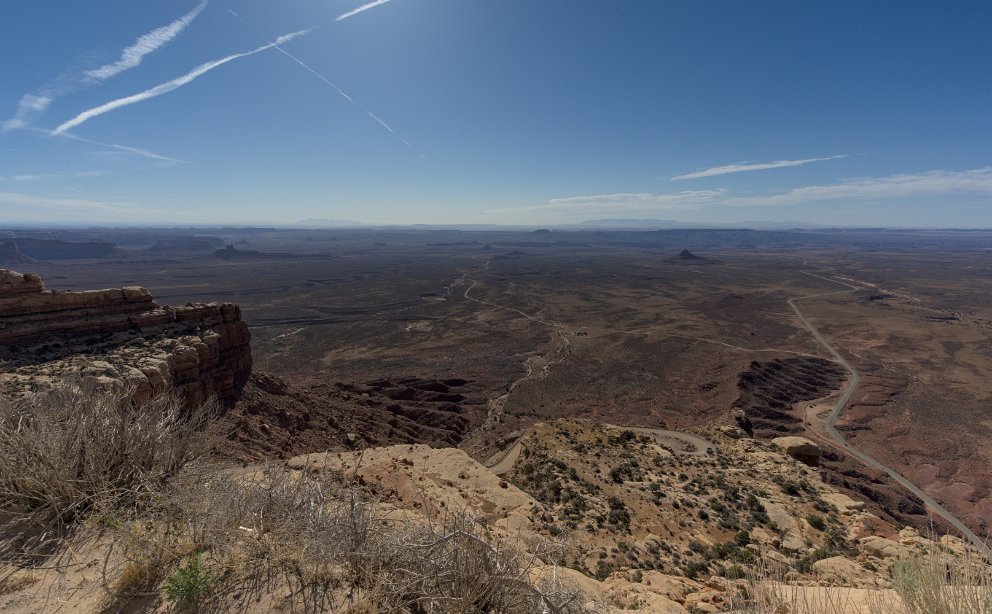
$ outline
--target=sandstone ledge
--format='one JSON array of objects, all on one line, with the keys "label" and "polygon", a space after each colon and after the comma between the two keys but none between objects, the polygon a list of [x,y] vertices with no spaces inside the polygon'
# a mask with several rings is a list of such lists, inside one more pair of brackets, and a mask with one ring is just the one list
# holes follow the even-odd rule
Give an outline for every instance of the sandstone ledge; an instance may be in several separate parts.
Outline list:
[{"label": "sandstone ledge", "polygon": [[79,376],[110,385],[118,383],[134,386],[137,401],[173,388],[192,405],[199,405],[213,395],[225,401],[233,401],[251,373],[250,333],[238,307],[232,304],[200,303],[177,307],[159,306],[147,289],[136,287],[78,292],[58,292],[45,289],[39,276],[0,269],[0,393],[22,395],[61,378]]}]

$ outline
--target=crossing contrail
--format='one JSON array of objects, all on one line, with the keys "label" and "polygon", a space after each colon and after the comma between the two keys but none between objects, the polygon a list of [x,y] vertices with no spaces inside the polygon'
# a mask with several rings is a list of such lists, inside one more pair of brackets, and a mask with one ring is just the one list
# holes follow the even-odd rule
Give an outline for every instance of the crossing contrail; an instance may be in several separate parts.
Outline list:
[{"label": "crossing contrail", "polygon": [[[292,60],[336,91],[341,96],[362,112],[366,114],[389,132],[397,137],[406,145],[412,148],[412,145],[405,139],[398,135],[394,129],[385,121],[374,113],[362,106],[349,95],[340,87],[294,55],[284,49],[280,46],[282,41],[278,40],[274,42],[263,39],[278,51]],[[252,27],[237,12],[230,10],[231,14],[247,26]],[[385,2],[390,0],[379,0],[379,3]]]},{"label": "crossing contrail", "polygon": [[286,53],[278,46],[310,32],[312,28],[281,36],[274,41],[250,51],[231,55],[223,58],[202,64],[185,75],[136,94],[111,101],[83,112],[72,119],[63,123],[50,133],[53,135],[59,135],[97,116],[168,93],[184,86],[211,70],[234,60],[256,54],[271,48],[276,48]]}]

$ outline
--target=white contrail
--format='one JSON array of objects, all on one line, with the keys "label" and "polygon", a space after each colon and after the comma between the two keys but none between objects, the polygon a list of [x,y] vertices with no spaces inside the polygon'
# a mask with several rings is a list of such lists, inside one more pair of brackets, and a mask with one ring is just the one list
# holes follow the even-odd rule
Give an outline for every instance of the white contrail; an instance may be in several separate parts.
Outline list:
[{"label": "white contrail", "polygon": [[[306,70],[331,87],[341,96],[357,108],[366,114],[388,131],[399,138],[403,143],[412,148],[412,145],[405,139],[399,136],[391,126],[377,115],[362,106],[336,84],[331,81],[294,55],[284,49],[280,46],[283,41],[277,40],[273,42],[263,39],[271,46],[298,64]],[[251,26],[237,12],[230,10],[231,14],[247,26]],[[380,0],[381,3],[390,0]]]},{"label": "white contrail", "polygon": [[83,74],[89,78],[99,80],[106,80],[122,72],[140,65],[144,56],[150,54],[173,40],[200,14],[207,5],[210,0],[202,0],[192,11],[170,23],[151,31],[140,37],[130,46],[123,50],[120,57],[117,61],[92,70],[87,71]]},{"label": "white contrail", "polygon": [[153,98],[172,91],[186,85],[211,70],[236,59],[256,54],[271,48],[278,48],[279,45],[311,32],[312,28],[281,36],[276,41],[247,52],[234,54],[223,58],[202,64],[191,71],[187,74],[134,95],[114,100],[81,113],[74,118],[65,122],[52,131],[50,135],[60,135],[92,118],[114,110]]},{"label": "white contrail", "polygon": [[143,57],[157,50],[178,36],[205,8],[210,0],[203,0],[192,11],[169,24],[156,29],[138,38],[135,43],[122,51],[120,59],[113,63],[80,74],[63,75],[52,80],[40,90],[22,96],[14,116],[10,119],[0,124],[0,133],[28,127],[29,118],[45,111],[55,99],[70,93],[85,85],[104,81],[122,72],[140,65]]},{"label": "white contrail", "polygon": [[692,179],[716,176],[734,173],[766,170],[804,165],[816,162],[845,158],[850,156],[846,154],[820,158],[793,160],[783,160],[760,163],[739,163],[705,169],[701,171],[675,176],[670,179],[672,181]]},{"label": "white contrail", "polygon": [[[100,146],[162,162],[177,164],[191,164],[188,161],[176,158],[165,156],[146,149],[98,141],[81,137],[67,132],[58,135],[59,137]],[[47,136],[51,136],[52,132],[46,129],[37,128],[28,126],[23,128],[25,130]]]},{"label": "white contrail", "polygon": [[335,21],[341,21],[348,18],[391,1],[392,0],[375,0],[338,16]]}]

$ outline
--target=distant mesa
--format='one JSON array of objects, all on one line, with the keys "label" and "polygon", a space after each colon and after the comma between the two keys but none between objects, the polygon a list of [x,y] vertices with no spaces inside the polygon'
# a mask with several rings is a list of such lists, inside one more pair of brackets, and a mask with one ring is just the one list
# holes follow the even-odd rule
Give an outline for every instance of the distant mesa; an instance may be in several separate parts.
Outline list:
[{"label": "distant mesa", "polygon": [[338,228],[361,227],[368,226],[367,223],[351,220],[345,220],[322,218],[308,218],[303,220],[298,221],[293,225],[310,228]]},{"label": "distant mesa", "polygon": [[243,250],[237,249],[233,244],[229,244],[223,249],[216,250],[212,255],[215,257],[227,260],[244,259],[250,259],[263,257],[263,253],[256,250]]},{"label": "distant mesa", "polygon": [[706,258],[696,255],[687,249],[683,249],[678,255],[669,259],[669,261],[684,264],[706,265],[719,263],[719,261]]},{"label": "distant mesa", "polygon": [[221,238],[213,236],[185,236],[175,238],[163,239],[158,241],[145,251],[152,253],[174,253],[189,252],[200,253],[212,251],[224,246],[224,242]]},{"label": "distant mesa", "polygon": [[544,228],[540,228],[542,229],[537,229],[533,231],[532,230],[532,234],[543,235],[548,235],[553,234],[551,230]]},{"label": "distant mesa", "polygon": [[330,255],[318,253],[299,253],[267,252],[239,249],[232,244],[228,244],[224,249],[217,250],[211,254],[211,257],[228,260],[282,259],[326,258],[334,257]]},{"label": "distant mesa", "polygon": [[519,250],[515,250],[513,251],[495,256],[493,259],[508,259],[519,258],[527,256],[527,253]]},{"label": "distant mesa", "polygon": [[892,294],[884,293],[878,293],[876,294],[872,294],[868,296],[861,299],[868,302],[874,302],[883,301],[894,297]]},{"label": "distant mesa", "polygon": [[82,242],[14,237],[0,244],[0,263],[13,263],[6,262],[5,258],[27,258],[21,262],[31,262],[35,260],[74,260],[112,258],[126,254],[113,243],[97,241]]},{"label": "distant mesa", "polygon": [[19,265],[30,264],[37,261],[21,253],[15,241],[7,241],[0,244],[0,265],[12,266]]}]

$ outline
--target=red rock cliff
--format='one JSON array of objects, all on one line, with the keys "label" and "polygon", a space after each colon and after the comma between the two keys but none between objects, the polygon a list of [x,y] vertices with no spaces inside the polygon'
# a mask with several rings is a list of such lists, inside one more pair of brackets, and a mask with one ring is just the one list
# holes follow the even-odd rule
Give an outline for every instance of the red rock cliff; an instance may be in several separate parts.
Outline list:
[{"label": "red rock cliff", "polygon": [[79,375],[104,383],[127,382],[135,386],[138,400],[173,387],[191,404],[198,405],[213,395],[227,402],[235,399],[251,373],[250,333],[236,304],[189,304],[179,307],[159,306],[147,290],[137,287],[79,292],[58,292],[45,289],[39,276],[0,269],[0,392],[18,395],[60,377]]}]

